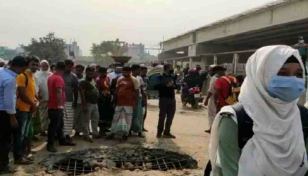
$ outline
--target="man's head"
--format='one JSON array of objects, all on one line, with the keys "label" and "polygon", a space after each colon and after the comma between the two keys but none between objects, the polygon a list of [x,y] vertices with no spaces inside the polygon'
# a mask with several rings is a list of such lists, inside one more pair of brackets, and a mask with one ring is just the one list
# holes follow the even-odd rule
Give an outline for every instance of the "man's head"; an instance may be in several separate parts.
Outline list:
[{"label": "man's head", "polygon": [[74,62],[72,60],[66,59],[68,60],[65,60],[66,67],[65,72],[71,73],[73,71],[74,67]]},{"label": "man's head", "polygon": [[122,72],[122,67],[119,67],[119,66],[115,68],[115,73],[117,74],[121,74]]},{"label": "man's head", "polygon": [[40,64],[41,70],[46,72],[47,71],[49,70],[49,64],[47,60],[42,60]]},{"label": "man's head", "polygon": [[171,64],[165,64],[163,67],[165,73],[170,74],[170,70],[172,70],[172,68]]},{"label": "man's head", "polygon": [[299,36],[298,39],[299,44],[300,43],[304,43],[305,42],[303,36]]},{"label": "man's head", "polygon": [[26,58],[28,62],[28,67],[31,72],[34,73],[39,69],[40,65],[40,61],[38,57],[36,56],[29,56]]},{"label": "man's head", "polygon": [[217,74],[221,76],[224,76],[226,71],[226,68],[225,68],[221,66],[215,66],[213,69],[213,71]]},{"label": "man's head", "polygon": [[10,69],[14,71],[15,73],[20,74],[24,72],[28,65],[28,63],[26,59],[24,57],[20,56],[16,56],[12,61],[11,59],[10,68]]},{"label": "man's head", "polygon": [[82,77],[83,73],[84,73],[85,67],[83,65],[79,64],[75,66],[75,73],[78,77]]},{"label": "man's head", "polygon": [[142,77],[146,77],[147,75],[148,70],[147,67],[141,67],[141,71],[140,76]]},{"label": "man's head", "polygon": [[60,74],[63,74],[66,69],[66,65],[65,62],[61,61],[57,62],[57,63],[55,67],[55,71]]},{"label": "man's head", "polygon": [[101,77],[105,78],[107,75],[107,68],[103,67],[100,67],[98,70],[98,72],[100,76]]},{"label": "man's head", "polygon": [[209,74],[211,77],[215,75],[217,73],[213,71],[215,70],[214,69],[215,65],[211,65],[209,68],[208,73],[209,71]]},{"label": "man's head", "polygon": [[95,68],[91,67],[87,67],[85,71],[86,73],[86,78],[89,79],[93,79],[95,76]]},{"label": "man's head", "polygon": [[56,65],[55,64],[51,64],[50,67],[50,71],[52,72],[56,71],[55,70]]},{"label": "man's head", "polygon": [[203,69],[201,67],[200,65],[196,65],[196,71],[198,72]]},{"label": "man's head", "polygon": [[131,68],[132,70],[132,74],[135,76],[139,76],[141,71],[141,69],[140,65],[134,64],[134,66],[133,64]]},{"label": "man's head", "polygon": [[126,78],[130,77],[131,75],[131,71],[132,71],[131,67],[126,66],[124,67],[123,67],[122,71],[122,75]]}]

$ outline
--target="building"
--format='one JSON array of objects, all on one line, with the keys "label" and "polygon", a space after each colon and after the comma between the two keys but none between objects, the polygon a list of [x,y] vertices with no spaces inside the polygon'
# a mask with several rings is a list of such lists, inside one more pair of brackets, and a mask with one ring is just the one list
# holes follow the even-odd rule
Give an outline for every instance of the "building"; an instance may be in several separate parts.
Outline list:
[{"label": "building", "polygon": [[65,53],[66,53],[69,59],[74,59],[79,56],[82,56],[82,51],[78,45],[76,41],[72,42],[71,44],[67,44],[65,49]]}]

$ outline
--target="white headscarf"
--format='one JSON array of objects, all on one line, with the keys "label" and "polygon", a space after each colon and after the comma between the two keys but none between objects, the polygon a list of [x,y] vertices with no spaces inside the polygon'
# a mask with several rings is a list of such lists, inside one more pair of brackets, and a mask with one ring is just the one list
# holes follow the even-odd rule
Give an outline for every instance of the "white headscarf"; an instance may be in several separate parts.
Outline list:
[{"label": "white headscarf", "polygon": [[[300,112],[297,105],[297,100],[290,103],[285,102],[277,98],[273,98],[268,94],[267,89],[269,83],[272,76],[277,74],[281,68],[290,56],[295,56],[304,70],[304,66],[298,51],[288,46],[268,46],[260,49],[253,55],[249,59],[246,66],[246,72],[247,76],[242,86],[239,98],[247,114],[251,117],[254,122],[253,130],[254,135],[247,143],[243,149],[239,163],[239,176],[246,176],[250,174],[249,168],[254,167],[262,172],[265,176],[304,176],[308,167],[306,150],[303,136],[302,125],[300,116]],[[303,79],[305,75],[303,71]]]},{"label": "white headscarf", "polygon": [[[271,76],[276,75],[287,60],[292,55],[297,58],[303,69],[304,67],[298,51],[288,46],[283,46],[272,46],[264,47],[256,51],[249,59],[246,66],[246,72],[247,76],[241,88],[239,99],[243,106],[247,114],[251,117],[254,122],[253,130],[254,134],[244,147],[242,151],[239,163],[239,169],[238,176],[247,176],[251,175],[256,176],[262,175],[269,176],[304,176],[308,168],[306,151],[302,129],[302,125],[300,116],[300,112],[297,105],[297,100],[290,103],[285,102],[277,98],[273,98],[268,94],[267,89]],[[211,138],[216,138],[211,140],[210,152],[215,152],[211,154],[211,160],[217,161],[215,157],[218,145],[217,140],[220,117],[216,119],[213,125],[214,129]],[[219,114],[223,112],[228,112],[236,115],[231,107],[225,107]],[[305,77],[304,72],[302,77]]]}]

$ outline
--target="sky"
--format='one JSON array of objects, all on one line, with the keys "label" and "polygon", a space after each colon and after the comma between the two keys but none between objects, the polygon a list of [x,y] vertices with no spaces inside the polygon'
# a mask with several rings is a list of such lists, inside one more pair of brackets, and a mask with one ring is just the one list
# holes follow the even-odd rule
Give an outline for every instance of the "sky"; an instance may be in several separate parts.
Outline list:
[{"label": "sky", "polygon": [[54,32],[56,36],[64,39],[68,43],[72,40],[76,40],[83,52],[83,55],[90,55],[90,50],[93,43],[99,43],[106,40],[114,40],[118,38],[122,41],[130,43],[144,43],[147,49],[156,46],[162,41],[176,36],[188,31],[245,11],[274,1],[272,0],[172,0],[0,0],[0,46],[6,46],[11,48],[15,48],[21,44],[26,45],[30,43],[31,38],[38,38],[44,36],[50,32]]}]

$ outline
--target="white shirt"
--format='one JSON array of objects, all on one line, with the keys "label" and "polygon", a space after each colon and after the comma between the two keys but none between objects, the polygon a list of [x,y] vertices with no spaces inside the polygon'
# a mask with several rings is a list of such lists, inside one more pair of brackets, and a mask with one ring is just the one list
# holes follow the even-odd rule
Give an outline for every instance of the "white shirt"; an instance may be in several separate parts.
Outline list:
[{"label": "white shirt", "polygon": [[48,71],[40,71],[35,74],[35,85],[36,93],[37,95],[39,91],[42,96],[42,101],[47,101],[49,100],[48,87],[47,83],[48,79],[48,77],[52,74]]}]

